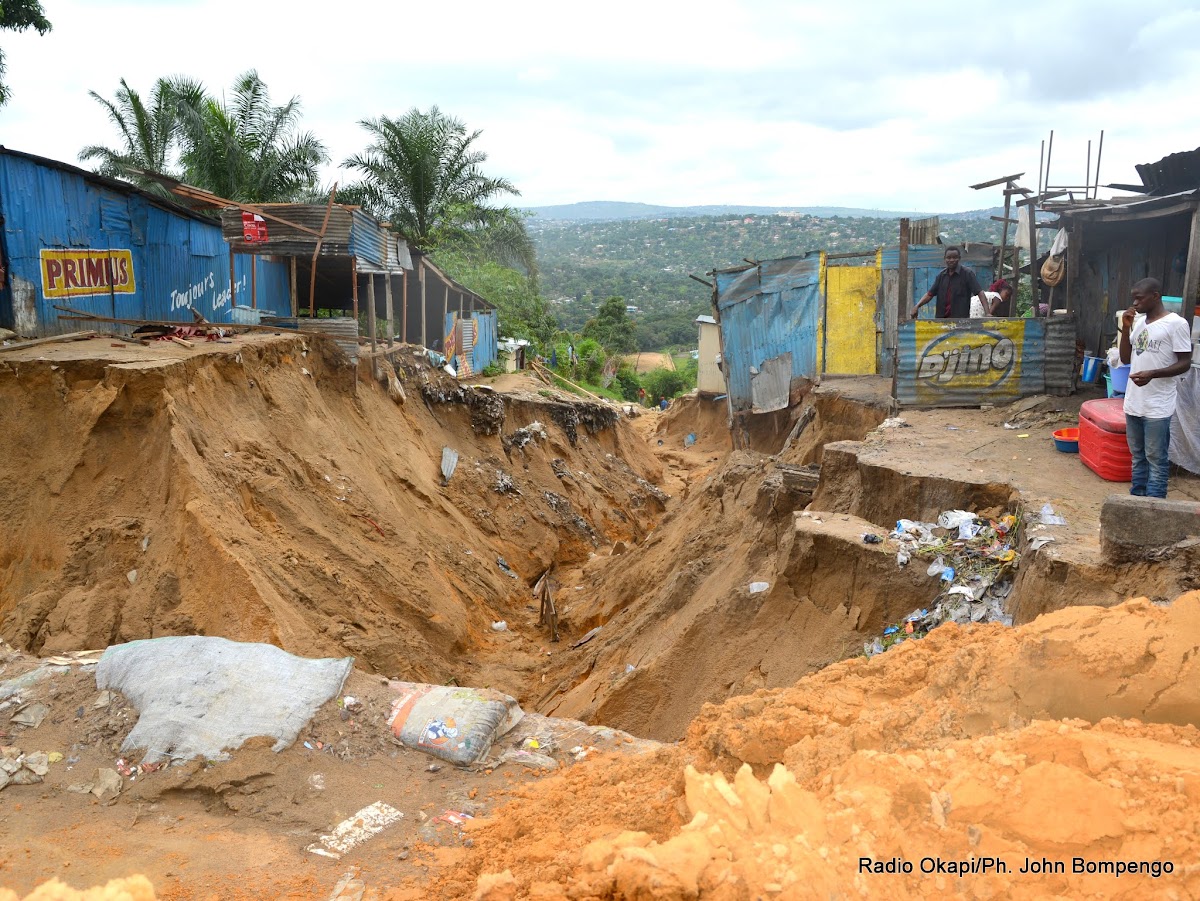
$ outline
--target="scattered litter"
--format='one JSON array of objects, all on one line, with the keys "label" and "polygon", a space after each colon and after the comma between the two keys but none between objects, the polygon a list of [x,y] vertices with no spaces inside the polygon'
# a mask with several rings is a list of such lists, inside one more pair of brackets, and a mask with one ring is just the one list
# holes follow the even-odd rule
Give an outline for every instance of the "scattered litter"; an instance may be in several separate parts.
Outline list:
[{"label": "scattered litter", "polygon": [[573,644],[571,646],[572,649],[578,648],[590,641],[601,631],[601,627],[597,626],[591,630]]},{"label": "scattered litter", "polygon": [[901,417],[891,417],[884,420],[878,427],[879,429],[902,428],[912,427]]},{"label": "scattered litter", "polygon": [[138,573],[137,569],[133,569],[126,573],[128,581],[131,583],[129,584],[134,584],[137,579]]},{"label": "scattered litter", "polygon": [[1067,525],[1066,519],[1060,515],[1056,514],[1052,506],[1048,503],[1043,505],[1040,512],[1039,522],[1044,525]]},{"label": "scattered litter", "polygon": [[463,811],[447,810],[442,814],[434,818],[434,822],[441,822],[456,826],[460,826],[470,820],[475,819],[472,815]]},{"label": "scattered litter", "polygon": [[19,707],[10,719],[11,724],[24,726],[35,730],[50,712],[50,706],[40,702],[32,702]]},{"label": "scattered litter", "polygon": [[147,551],[150,543],[150,536],[144,536],[141,543],[141,549],[143,553]]},{"label": "scattered litter", "polygon": [[1055,538],[1051,536],[1040,536],[1031,540],[1029,547],[1030,553],[1035,552],[1047,544],[1055,541]]},{"label": "scattered litter", "polygon": [[1020,427],[1020,425],[1009,422],[1003,423],[1003,428],[1007,430],[1018,430]]},{"label": "scattered litter", "polygon": [[366,885],[359,877],[360,867],[351,867],[343,876],[341,880],[336,884],[328,901],[361,901],[366,891]]},{"label": "scattered litter", "polygon": [[60,762],[64,759],[64,755],[60,752],[54,751],[56,752],[50,752],[47,756],[48,761],[50,764]]},{"label": "scattered litter", "polygon": [[512,476],[497,468],[495,482],[492,489],[499,494],[521,494],[512,477]]},{"label": "scattered litter", "polygon": [[323,774],[315,773],[309,776],[308,783],[311,788],[320,791],[325,789],[325,783]]},{"label": "scattered litter", "polygon": [[492,623],[491,627],[493,632],[503,632],[507,631],[508,627],[506,621],[497,621]]},{"label": "scattered litter", "polygon": [[770,583],[759,581],[751,582],[749,586],[749,594],[755,594],[765,592],[770,589]]},{"label": "scattered litter", "polygon": [[500,568],[505,574],[514,579],[519,579],[518,575],[511,568],[507,562],[503,557],[499,556],[497,558],[497,563]]},{"label": "scattered litter", "polygon": [[363,705],[361,701],[352,696],[345,696],[342,700],[341,705],[347,710],[354,712],[358,712],[363,709]]},{"label": "scattered litter", "polygon": [[458,452],[449,447],[444,447],[442,452],[441,467],[441,472],[443,481],[443,485],[448,485],[456,469],[459,458]]},{"label": "scattered litter", "polygon": [[0,791],[9,785],[31,785],[41,783],[49,768],[48,756],[42,752],[23,754],[17,747],[5,747],[0,750]]},{"label": "scattered litter", "polygon": [[888,537],[898,543],[897,564],[902,567],[913,557],[929,559],[927,574],[940,580],[939,592],[929,607],[913,611],[902,623],[887,626],[882,637],[863,644],[865,656],[874,656],[903,641],[922,638],[931,630],[945,622],[972,623],[997,622],[1010,627],[1013,618],[1004,611],[1004,602],[1011,591],[1013,574],[1019,564],[1019,555],[1013,547],[1019,543],[1018,519],[1009,513],[996,520],[982,518],[968,511],[950,510],[939,515],[936,524],[901,519]]},{"label": "scattered litter", "polygon": [[498,765],[511,762],[516,763],[531,769],[540,769],[553,770],[559,767],[558,762],[550,756],[523,749],[512,749],[503,753],[499,758]]},{"label": "scattered litter", "polygon": [[383,802],[377,801],[338,824],[330,834],[321,836],[318,841],[308,846],[308,852],[338,860],[344,854],[381,832],[387,827],[403,818],[403,813]]},{"label": "scattered litter", "polygon": [[104,648],[99,650],[69,651],[55,656],[44,658],[43,663],[55,666],[68,666],[72,665],[93,666],[97,664],[104,652]]},{"label": "scattered litter", "polygon": [[883,542],[883,538],[877,534],[867,533],[862,536],[862,541],[866,544],[880,544]]},{"label": "scattered litter", "polygon": [[684,444],[685,447],[690,447],[696,443],[697,437],[694,432],[689,434],[685,437]]},{"label": "scattered litter", "polygon": [[388,722],[391,732],[406,747],[424,752],[456,765],[470,765],[481,762],[487,755],[496,739],[508,732],[525,716],[515,698],[493,690],[401,682],[394,682],[390,684],[397,693]]},{"label": "scattered litter", "polygon": [[438,764],[430,764],[426,769],[427,772],[432,773],[436,773],[441,771],[444,767]]}]

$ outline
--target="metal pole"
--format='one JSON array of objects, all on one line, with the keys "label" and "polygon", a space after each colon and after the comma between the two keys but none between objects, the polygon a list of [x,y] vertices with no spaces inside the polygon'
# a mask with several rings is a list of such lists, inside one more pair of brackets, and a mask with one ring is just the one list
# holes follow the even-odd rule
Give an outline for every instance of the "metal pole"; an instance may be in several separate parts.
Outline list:
[{"label": "metal pole", "polygon": [[1104,137],[1104,131],[1101,130],[1097,152],[1095,175],[1095,186],[1094,197],[1098,197],[1098,191],[1100,176],[1100,167]]},{"label": "metal pole", "polygon": [[353,317],[356,321],[356,328],[359,313],[358,302],[357,260],[355,256],[351,256],[352,280],[352,295]]}]

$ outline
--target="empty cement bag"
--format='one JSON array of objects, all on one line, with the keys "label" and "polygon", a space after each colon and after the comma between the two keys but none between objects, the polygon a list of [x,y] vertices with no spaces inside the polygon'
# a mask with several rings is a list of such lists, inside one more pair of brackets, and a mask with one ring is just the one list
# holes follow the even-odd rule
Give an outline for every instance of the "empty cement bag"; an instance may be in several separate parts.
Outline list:
[{"label": "empty cement bag", "polygon": [[275,739],[275,752],[291,745],[322,704],[338,696],[354,659],[308,659],[291,655],[272,645],[234,642],[223,638],[191,636],[140,640],[107,648],[96,669],[97,689],[111,689],[122,693],[139,712],[138,721],[120,748],[124,752],[144,748],[146,763],[164,759],[221,758],[226,750],[235,750],[252,737],[267,736]]},{"label": "empty cement bag", "polygon": [[397,694],[388,723],[395,737],[407,747],[425,752],[448,762],[460,765],[476,764],[486,758],[494,742],[517,724],[525,716],[515,699],[494,690],[400,682],[390,682],[390,686]]}]

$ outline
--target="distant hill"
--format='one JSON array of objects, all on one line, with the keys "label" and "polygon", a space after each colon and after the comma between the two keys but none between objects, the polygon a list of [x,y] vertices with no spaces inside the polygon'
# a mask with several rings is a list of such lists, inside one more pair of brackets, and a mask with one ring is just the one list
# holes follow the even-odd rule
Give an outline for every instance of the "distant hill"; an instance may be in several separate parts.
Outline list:
[{"label": "distant hill", "polygon": [[[928,213],[828,206],[784,206],[730,205],[668,206],[634,202],[590,201],[569,204],[535,207],[526,210],[538,220],[562,222],[567,221],[608,221],[724,215],[774,215],[793,213],[824,218],[864,218],[895,219],[901,217],[919,218],[929,215]],[[942,214],[943,218],[984,218],[999,211],[994,209]]]},{"label": "distant hill", "polygon": [[[711,291],[688,275],[704,277],[711,269],[738,265],[745,259],[772,259],[822,249],[831,252],[871,251],[881,246],[894,246],[898,239],[898,214],[821,215],[784,207],[785,214],[754,212],[762,207],[733,208],[737,213],[686,215],[645,212],[680,209],[642,204],[595,204],[551,208],[615,212],[613,208],[641,211],[625,218],[529,219],[529,230],[537,248],[542,291],[561,327],[577,332],[608,296],[620,296],[640,310],[636,317],[638,345],[645,352],[671,347],[693,347],[696,339],[695,315],[711,312]],[[990,210],[942,216],[940,229],[947,242],[999,241],[1001,225],[989,219]]]}]

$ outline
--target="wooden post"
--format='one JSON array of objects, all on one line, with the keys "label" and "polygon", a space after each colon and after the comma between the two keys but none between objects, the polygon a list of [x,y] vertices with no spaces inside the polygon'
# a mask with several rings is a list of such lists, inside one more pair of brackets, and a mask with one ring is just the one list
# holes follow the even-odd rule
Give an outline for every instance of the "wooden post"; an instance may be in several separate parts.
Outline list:
[{"label": "wooden post", "polygon": [[1200,206],[1193,212],[1191,224],[1183,287],[1182,315],[1190,324],[1194,318],[1197,301],[1197,294],[1200,289]]},{"label": "wooden post", "polygon": [[426,291],[426,269],[423,256],[420,263],[419,275],[421,284],[420,286],[421,308],[421,343],[423,347],[428,347],[427,338]]},{"label": "wooden post", "polygon": [[1004,210],[1003,214],[1004,220],[1002,227],[1002,236],[997,273],[997,278],[1002,280],[1007,246],[1011,201],[1011,196],[1010,192],[1016,182],[1010,179],[1007,183],[1004,198]]},{"label": "wooden post", "polygon": [[[1039,317],[1039,301],[1037,264],[1038,254],[1037,246],[1038,238],[1036,218],[1037,202],[1038,197],[1036,194],[1029,206],[1030,265],[1031,273],[1031,293],[1033,305],[1033,318]],[[1048,178],[1048,165],[1047,167],[1047,180]]]},{"label": "wooden post", "polygon": [[408,293],[407,270],[402,270],[402,297],[401,301],[402,311],[401,343],[408,344],[407,328],[408,310]]},{"label": "wooden post", "polygon": [[315,291],[317,262],[336,194],[337,187],[336,182],[331,190],[320,233],[317,237],[312,261],[310,277],[309,316],[315,318]]},{"label": "wooden post", "polygon": [[357,260],[355,256],[351,256],[352,280],[352,299],[353,317],[357,322],[359,310],[358,303],[358,281]]},{"label": "wooden post", "polygon": [[231,310],[236,304],[236,288],[235,265],[235,253],[231,244],[229,255],[230,273],[230,292]]},{"label": "wooden post", "polygon": [[459,315],[460,321],[464,315],[464,306],[465,292],[460,291]]},{"label": "wooden post", "polygon": [[251,309],[257,309],[256,275],[257,273],[257,254],[251,254],[251,277],[250,281],[251,287]]},{"label": "wooden post", "polygon": [[388,325],[387,344],[389,348],[393,346],[395,329],[394,326],[394,313],[392,283],[392,275],[390,272],[385,275],[385,307]]},{"label": "wooden post", "polygon": [[[448,304],[450,289],[449,283],[447,281],[444,285],[444,300],[443,304],[442,329],[444,330],[446,326],[446,320],[448,316],[449,309]],[[443,346],[443,351],[446,349]]]},{"label": "wooden post", "polygon": [[910,219],[901,217],[899,225],[898,268],[898,307],[893,351],[892,398],[896,399],[900,349],[900,326],[909,316],[912,303],[910,296],[910,280],[908,264],[910,233]]},{"label": "wooden post", "polygon": [[368,328],[372,354],[377,348],[375,280],[375,275],[373,272],[368,274],[367,294],[368,314]]},{"label": "wooden post", "polygon": [[294,318],[298,316],[298,296],[297,273],[297,262],[295,256],[289,258],[290,277],[289,278],[290,298],[291,316]]}]

